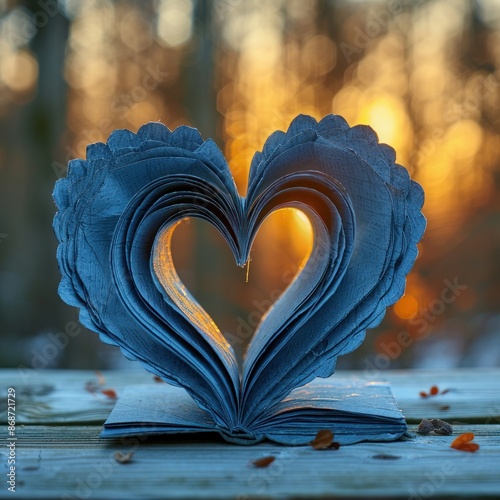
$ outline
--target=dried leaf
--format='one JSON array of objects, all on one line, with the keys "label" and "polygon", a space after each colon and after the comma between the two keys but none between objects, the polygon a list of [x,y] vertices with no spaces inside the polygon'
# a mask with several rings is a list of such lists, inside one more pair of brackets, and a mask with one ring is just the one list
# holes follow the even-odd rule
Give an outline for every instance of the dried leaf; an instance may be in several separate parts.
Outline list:
[{"label": "dried leaf", "polygon": [[419,394],[422,398],[426,398],[430,396],[435,396],[439,394],[442,395],[446,394],[451,389],[446,389],[442,391],[440,391],[438,385],[434,385],[430,388],[429,393],[428,393],[424,391],[420,391]]},{"label": "dried leaf", "polygon": [[478,450],[480,446],[478,444],[471,442],[467,443],[465,443],[461,445],[458,449],[461,451],[472,452],[474,452]]},{"label": "dried leaf", "polygon": [[111,399],[117,399],[117,394],[115,390],[113,389],[101,389],[101,393]]},{"label": "dried leaf", "polygon": [[131,462],[134,452],[122,453],[118,451],[114,453],[114,456],[115,460],[119,463],[123,464]]},{"label": "dried leaf", "polygon": [[318,450],[322,449],[326,449],[330,447],[332,443],[334,435],[332,431],[328,430],[320,430],[317,434],[314,440],[309,443],[312,447],[314,449]]},{"label": "dried leaf", "polygon": [[453,441],[451,446],[453,447],[456,445],[458,445],[472,441],[475,438],[474,433],[470,432],[466,433],[464,433],[460,435]]},{"label": "dried leaf", "polygon": [[474,434],[470,432],[468,433],[464,433],[460,435],[456,438],[454,440],[451,444],[450,446],[453,448],[459,449],[464,444],[468,443],[474,439]]},{"label": "dried leaf", "polygon": [[450,446],[455,449],[462,451],[470,452],[474,452],[479,449],[479,445],[471,441],[474,439],[474,434],[469,432],[470,433],[464,433],[459,436],[452,442]]},{"label": "dried leaf", "polygon": [[105,383],[105,378],[101,371],[96,371],[96,378],[97,376],[99,386],[104,386],[106,382]]},{"label": "dried leaf", "polygon": [[268,466],[275,461],[275,457],[273,456],[266,456],[259,459],[254,460],[251,462],[253,466],[259,468],[263,468]]}]

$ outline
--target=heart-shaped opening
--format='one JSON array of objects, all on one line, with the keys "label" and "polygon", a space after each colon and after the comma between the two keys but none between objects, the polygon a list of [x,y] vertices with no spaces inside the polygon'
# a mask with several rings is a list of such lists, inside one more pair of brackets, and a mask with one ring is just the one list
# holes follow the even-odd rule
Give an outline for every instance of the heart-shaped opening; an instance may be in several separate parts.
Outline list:
[{"label": "heart-shaped opening", "polygon": [[308,218],[300,210],[292,208],[284,208],[275,211],[263,222],[253,243],[249,262],[242,268],[235,265],[234,257],[224,238],[211,223],[195,218],[185,219],[179,223],[172,235],[171,250],[176,271],[182,283],[206,312],[233,348],[241,368],[244,353],[256,329],[271,306],[286,290],[305,264],[311,253],[313,241],[313,230]]}]

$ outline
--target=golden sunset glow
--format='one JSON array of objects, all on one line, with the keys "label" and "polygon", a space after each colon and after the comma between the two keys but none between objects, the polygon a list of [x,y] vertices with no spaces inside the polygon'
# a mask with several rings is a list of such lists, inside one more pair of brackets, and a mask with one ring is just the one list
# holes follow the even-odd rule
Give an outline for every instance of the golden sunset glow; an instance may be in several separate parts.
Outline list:
[{"label": "golden sunset glow", "polygon": [[[424,187],[426,194],[425,212],[429,220],[427,238],[443,242],[456,231],[466,216],[465,204],[479,205],[488,197],[492,176],[486,166],[478,167],[478,157],[493,163],[495,157],[484,153],[495,144],[480,121],[481,109],[485,102],[498,105],[498,82],[479,70],[461,78],[446,54],[446,41],[460,29],[465,19],[456,8],[442,2],[425,5],[410,22],[413,29],[406,34],[401,31],[397,15],[387,19],[387,27],[368,43],[363,58],[356,57],[360,51],[353,40],[348,51],[326,34],[316,32],[314,2],[284,3],[280,0],[270,0],[264,3],[240,2],[221,10],[215,20],[221,39],[215,57],[217,73],[216,106],[221,118],[220,131],[223,149],[241,195],[246,192],[249,168],[255,151],[261,150],[267,137],[275,130],[285,130],[298,113],[309,114],[318,119],[331,112],[343,115],[351,125],[368,124],[377,132],[380,141],[390,145],[396,150],[397,158]],[[113,128],[124,126],[136,129],[147,120],[164,120],[171,128],[181,121],[182,111],[158,95],[157,90],[175,79],[180,70],[180,58],[193,31],[192,1],[162,0],[155,35],[142,20],[139,12],[110,4],[87,6],[72,28],[66,78],[80,94],[80,107],[72,106],[74,126],[74,150],[81,154],[87,141],[80,131],[101,123],[93,132],[93,139],[102,141]],[[311,226],[300,211],[288,210],[270,217],[261,228],[253,252],[248,281],[269,279],[279,284],[279,273],[272,269],[272,260],[257,259],[261,248],[276,248],[282,263],[296,268],[300,256],[309,255],[312,243]],[[394,316],[405,320],[413,317],[428,298],[424,283],[416,286],[410,274],[407,294],[394,307]],[[108,21],[112,17],[120,28],[120,42],[131,55],[131,63],[122,71],[116,60],[103,53],[102,45],[109,42]],[[144,86],[144,74],[138,58],[149,57],[153,65],[161,49],[168,64],[158,85],[145,93],[139,89]],[[110,110],[109,97],[120,85],[120,80],[126,81],[128,88],[137,89],[118,98]],[[284,36],[284,15],[290,23],[301,23],[300,35]],[[345,74],[341,85],[333,85],[329,75],[340,67]],[[85,70],[79,79],[72,70],[83,66]],[[208,318],[200,315],[200,325],[209,325]],[[112,122],[105,122],[111,111]]]},{"label": "golden sunset glow", "polygon": [[[262,222],[251,248],[249,259],[242,268],[238,267],[226,241],[211,223],[194,218],[185,219],[160,234],[154,249],[153,266],[160,283],[177,305],[200,329],[204,329],[222,350],[227,348],[221,338],[221,332],[232,345],[240,362],[246,345],[271,305],[287,288],[304,267],[312,251],[313,229],[308,217],[300,210],[293,208],[281,208],[273,212]],[[203,259],[199,263],[191,250],[200,233],[204,234],[206,241],[211,241],[211,245],[204,244],[199,250]],[[204,272],[200,281],[198,265]],[[209,301],[203,291],[209,289]],[[239,332],[240,338],[235,338],[234,332]],[[238,316],[238,311],[252,311],[243,313]],[[276,231],[280,231],[280,238],[276,237]],[[212,251],[215,244],[217,252]],[[235,311],[231,315],[226,311]]]},{"label": "golden sunset glow", "polygon": [[29,51],[20,51],[18,52],[12,52],[8,55],[0,60],[0,77],[6,86],[13,91],[22,93],[27,92],[33,89],[36,83],[38,76],[38,65],[36,60]]},{"label": "golden sunset glow", "polygon": [[[101,0],[97,2],[57,2],[60,11],[50,16],[38,3],[0,2],[0,117],[4,130],[0,147],[0,171],[6,174],[2,195],[6,216],[0,234],[18,234],[22,241],[1,245],[7,269],[15,262],[20,271],[10,277],[19,287],[8,285],[2,315],[10,318],[7,331],[39,332],[54,327],[52,317],[63,323],[62,310],[47,312],[45,292],[36,273],[25,273],[23,247],[29,247],[34,228],[49,227],[53,209],[49,192],[55,180],[65,175],[66,163],[74,157],[85,158],[88,143],[105,142],[114,129],[138,130],[145,122],[160,121],[172,130],[184,124],[196,127],[205,139],[213,138],[227,160],[240,195],[245,197],[251,160],[273,131],[286,130],[297,114],[308,114],[318,120],[331,113],[342,115],[351,126],[371,125],[380,141],[394,148],[397,160],[424,189],[427,227],[415,266],[407,278],[406,295],[389,310],[380,329],[395,333],[420,317],[440,295],[446,279],[458,278],[471,287],[433,321],[426,321],[428,330],[436,329],[454,315],[471,315],[453,325],[465,339],[472,335],[466,321],[498,310],[497,254],[500,135],[500,20],[495,2],[466,0],[421,2],[294,0],[216,0],[207,3],[190,0],[157,0],[147,7],[140,3]],[[185,309],[216,342],[228,340],[241,353],[264,311],[283,292],[312,250],[312,226],[302,212],[289,209],[276,212],[264,221],[251,252],[249,268],[233,270],[234,259],[218,231],[188,220],[177,229],[179,274],[208,313]],[[175,269],[168,270],[169,254],[158,259],[158,273],[185,307],[182,288],[175,288]],[[17,324],[24,311],[12,309],[10,288],[20,294],[19,305],[36,298],[36,312],[24,327]],[[43,268],[48,256],[40,252],[34,261]],[[48,194],[40,195],[34,189],[45,189]],[[50,282],[56,283],[56,267]]]},{"label": "golden sunset glow", "polygon": [[416,315],[418,311],[418,303],[415,297],[411,295],[404,295],[394,306],[394,311],[396,315],[403,319],[410,319]]},{"label": "golden sunset glow", "polygon": [[[255,240],[252,252],[260,257],[254,259],[252,273],[258,273],[258,278],[261,282],[267,276],[277,273],[286,273],[289,266],[297,274],[304,266],[312,251],[313,239],[313,229],[308,217],[300,210],[293,208],[285,208],[273,212],[263,223]],[[275,262],[282,262],[278,266]]]}]

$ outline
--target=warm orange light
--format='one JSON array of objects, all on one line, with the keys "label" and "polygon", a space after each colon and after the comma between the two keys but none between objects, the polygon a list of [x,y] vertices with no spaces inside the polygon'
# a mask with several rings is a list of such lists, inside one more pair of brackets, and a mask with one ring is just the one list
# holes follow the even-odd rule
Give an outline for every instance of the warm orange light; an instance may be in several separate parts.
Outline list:
[{"label": "warm orange light", "polygon": [[[193,126],[200,127],[200,113],[183,86],[191,74],[190,64],[200,56],[204,38],[195,29],[195,23],[207,21],[216,34],[213,46],[216,64],[214,71],[218,134],[240,194],[245,194],[251,160],[273,130],[286,130],[291,120],[301,112],[319,119],[331,112],[344,116],[350,125],[367,124],[373,127],[381,140],[395,148],[398,160],[426,190],[424,212],[428,220],[424,252],[419,243],[419,264],[437,266],[448,246],[462,242],[461,224],[471,221],[477,207],[493,199],[500,147],[494,121],[499,105],[498,74],[479,64],[464,71],[448,41],[467,31],[468,14],[450,2],[434,2],[410,13],[394,14],[380,26],[380,33],[370,32],[377,24],[368,12],[368,23],[359,25],[366,30],[353,39],[359,14],[353,14],[337,33],[318,26],[318,2],[271,0],[264,2],[219,1],[210,20],[196,17],[195,0],[157,0],[157,9],[147,13],[106,1],[84,3],[71,21],[65,61],[65,75],[69,88],[68,107],[69,155],[84,157],[86,143],[105,140],[114,128],[128,128],[135,131],[145,122],[160,120],[172,129],[193,117]],[[252,307],[252,295],[265,289],[266,302],[274,290],[283,290],[300,267],[298,263],[309,255],[312,238],[311,225],[303,213],[292,209],[270,215],[257,235],[245,292],[233,293],[232,283],[240,284],[244,271],[234,279],[223,277],[241,310]],[[27,48],[12,48],[0,35],[0,87],[9,100],[29,98],[37,83],[37,60]],[[424,311],[435,297],[429,285],[430,277],[414,274],[408,275],[408,294],[395,304],[392,320],[407,320]],[[493,29],[485,35],[485,44],[477,49],[490,62],[498,58],[499,32]],[[459,296],[453,307],[464,311],[479,304],[480,297],[469,291]],[[406,32],[400,28],[410,14],[412,29]],[[222,332],[232,331],[229,320],[218,324]],[[199,326],[211,330],[207,318],[199,317]],[[206,308],[219,323],[216,309]],[[346,52],[344,41],[349,42],[354,52]],[[206,289],[198,295],[202,303]]]},{"label": "warm orange light", "polygon": [[[384,93],[366,93],[360,102],[361,108],[359,112],[357,121],[358,123],[370,125],[377,133],[380,142],[389,144],[395,149],[398,154],[406,153],[409,147],[409,139],[411,139],[411,128],[407,113],[401,99],[397,97]],[[399,161],[403,161],[399,157]]]},{"label": "warm orange light", "polygon": [[414,296],[410,295],[404,295],[394,306],[394,311],[396,315],[402,319],[410,319],[415,316],[418,312],[419,307],[418,302]]},{"label": "warm orange light", "polygon": [[[308,217],[300,210],[293,208],[285,208],[274,211],[263,223],[255,240],[254,246],[255,253],[261,255],[261,260],[266,261],[263,268],[263,275],[272,272],[270,268],[277,268],[275,262],[279,259],[285,267],[295,267],[300,270],[307,261],[311,253],[313,245],[313,231],[311,223]],[[263,257],[267,254],[267,258]],[[266,271],[266,266],[269,267]]]},{"label": "warm orange light", "polygon": [[130,109],[127,114],[127,121],[131,124],[133,129],[137,129],[145,123],[152,121],[158,121],[159,119],[160,113],[154,105],[147,101],[143,101],[134,104]]},{"label": "warm orange light", "polygon": [[18,52],[13,52],[2,57],[0,64],[0,83],[2,79],[6,86],[15,92],[24,93],[32,90],[36,83],[38,76],[38,63],[30,52],[23,50]]},{"label": "warm orange light", "polygon": [[477,122],[468,119],[466,120],[462,120],[454,124],[448,131],[447,136],[447,140],[445,144],[448,150],[450,155],[457,159],[465,159],[473,157],[479,150],[481,146],[483,133],[481,128]]}]

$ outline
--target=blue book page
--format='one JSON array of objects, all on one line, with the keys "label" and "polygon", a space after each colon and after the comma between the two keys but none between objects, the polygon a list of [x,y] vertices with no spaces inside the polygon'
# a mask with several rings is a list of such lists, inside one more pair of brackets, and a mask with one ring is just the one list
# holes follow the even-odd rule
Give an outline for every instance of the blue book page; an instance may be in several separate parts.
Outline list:
[{"label": "blue book page", "polygon": [[199,432],[214,431],[215,423],[209,412],[200,408],[184,389],[167,384],[147,385],[129,385],[120,396],[114,408],[105,423],[101,437],[117,437],[127,435],[166,433]]},{"label": "blue book page", "polygon": [[341,444],[352,444],[364,441],[391,441],[400,437],[407,431],[406,422],[387,382],[367,382],[359,379],[336,376],[325,379],[318,378],[303,387],[295,389],[281,402],[271,409],[268,415],[264,415],[261,423],[255,426],[270,440],[284,444],[306,444],[322,429],[328,429],[334,432],[335,440]]},{"label": "blue book page", "polygon": [[[99,334],[101,341],[118,346],[127,358],[135,360],[167,383],[156,387],[129,388],[121,397],[105,425],[103,436],[137,433],[219,432],[227,441],[248,445],[267,438],[289,444],[304,444],[321,428],[332,428],[342,442],[395,438],[405,432],[405,423],[387,386],[329,377],[334,373],[337,357],[353,350],[363,341],[365,329],[379,325],[386,309],[404,294],[405,280],[417,255],[417,245],[425,229],[422,189],[397,162],[394,149],[379,143],[376,133],[367,126],[350,127],[342,117],[330,115],[319,121],[302,114],[294,119],[286,132],[274,132],[252,159],[246,196],[240,196],[225,157],[212,140],[204,140],[197,130],[184,126],[172,131],[160,123],[148,123],[135,132],[115,130],[106,142],[88,146],[86,160],[71,160],[67,177],[57,181],[53,196],[59,210],[54,219],[54,230],[59,242],[57,255],[62,277],[58,291],[65,302],[80,309],[80,323]],[[240,267],[249,261],[253,241],[263,221],[273,212],[285,207],[298,208],[310,219],[314,234],[313,250],[299,275],[263,318],[249,346],[242,366],[220,329],[179,279],[172,256],[171,243],[176,226],[185,219],[200,218],[215,227],[225,239]]]},{"label": "blue book page", "polygon": [[218,427],[208,412],[200,408],[183,389],[164,384],[152,385],[136,385],[127,387],[106,422],[101,437],[117,437],[129,435],[213,432],[217,431],[228,440],[242,444],[252,444],[267,439],[278,443],[290,445],[302,445],[312,441],[319,430],[328,429],[334,432],[336,441],[344,445],[364,441],[383,441],[396,439],[406,432],[406,423],[396,403],[388,382],[365,382],[358,379],[336,376],[328,379],[317,379],[303,387],[295,390],[281,402],[263,414],[261,420],[255,423],[252,435],[228,436],[226,430]]}]

